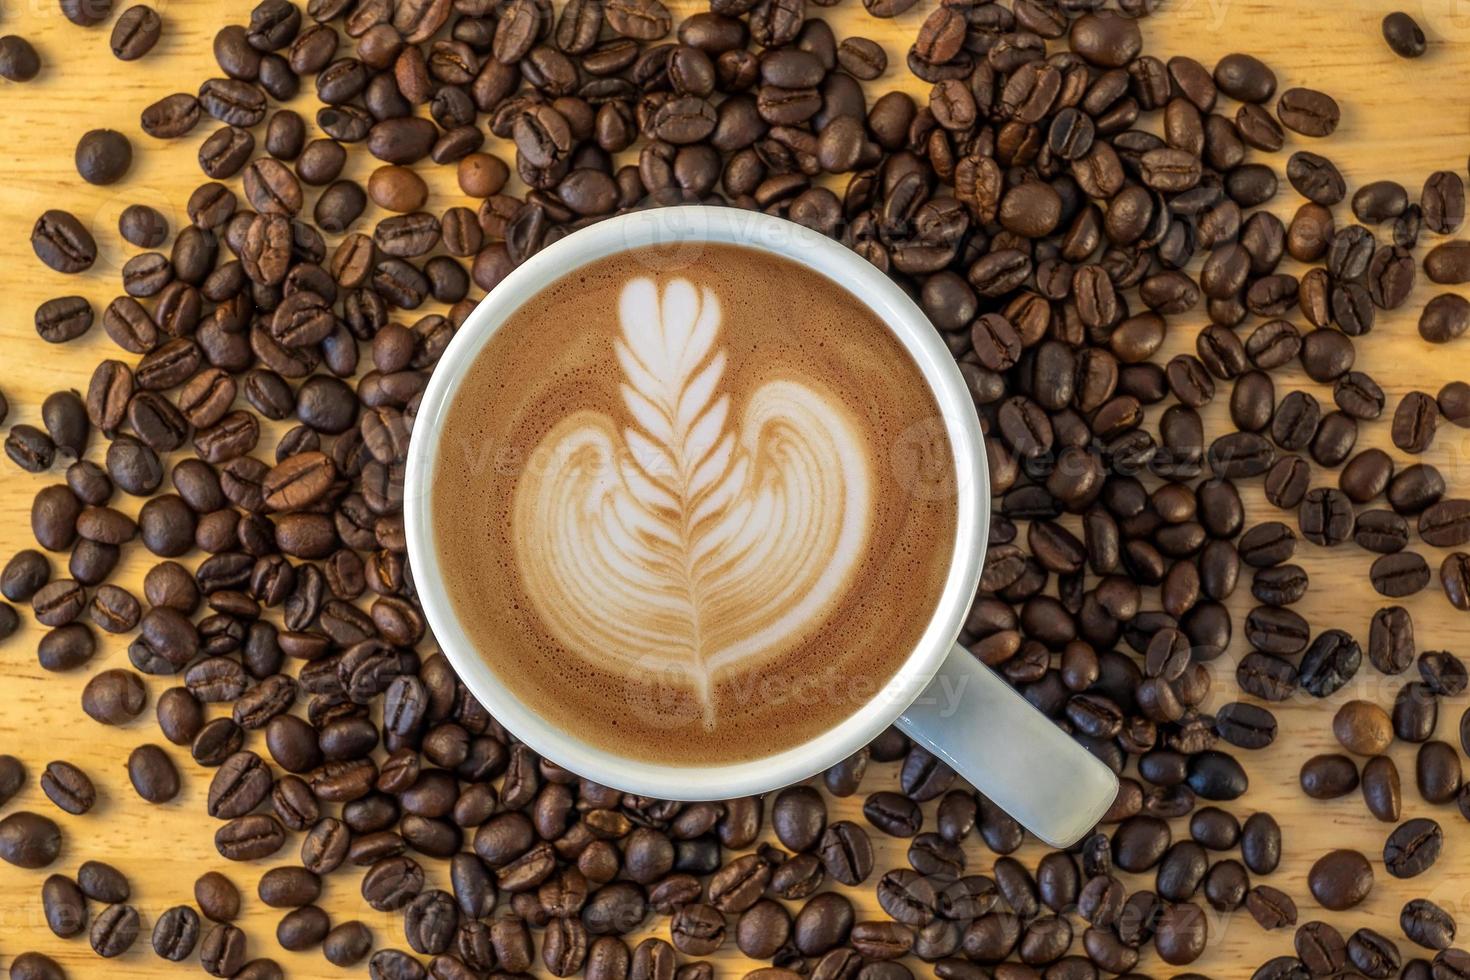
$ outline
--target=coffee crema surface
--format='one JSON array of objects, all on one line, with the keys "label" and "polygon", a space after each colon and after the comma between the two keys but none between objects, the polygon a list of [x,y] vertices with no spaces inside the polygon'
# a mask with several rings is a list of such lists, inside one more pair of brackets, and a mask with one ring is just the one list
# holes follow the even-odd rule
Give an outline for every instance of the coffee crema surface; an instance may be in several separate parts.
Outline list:
[{"label": "coffee crema surface", "polygon": [[446,413],[431,491],[434,533],[452,605],[465,632],[503,684],[549,723],[617,755],[668,764],[733,762],[768,756],[829,731],[871,700],[912,653],[938,602],[951,564],[956,528],[953,454],[933,395],[913,359],[874,312],[832,280],[779,256],[734,245],[641,248],[593,261],[546,288],[509,316],[477,356]]}]

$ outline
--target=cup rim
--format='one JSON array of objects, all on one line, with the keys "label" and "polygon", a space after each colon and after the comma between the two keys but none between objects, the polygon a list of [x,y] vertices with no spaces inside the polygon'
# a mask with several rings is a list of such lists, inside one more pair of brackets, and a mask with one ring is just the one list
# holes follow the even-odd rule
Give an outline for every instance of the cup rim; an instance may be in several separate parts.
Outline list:
[{"label": "cup rim", "polygon": [[[975,595],[984,559],[990,516],[990,489],[982,432],[968,389],[950,351],[914,301],[867,260],[830,238],[783,218],[733,208],[681,206],[630,212],[590,225],[542,249],[511,272],[481,300],[455,334],[430,377],[413,428],[406,468],[403,509],[409,559],[420,602],[436,642],[470,692],[500,724],[540,755],[584,777],[625,792],[671,800],[708,800],[753,795],[798,782],[836,764],[878,736],[923,692],[953,646]],[[432,488],[444,418],[476,357],[504,322],[531,297],[573,270],[612,254],[648,246],[678,243],[731,244],[780,255],[843,286],[880,318],[916,362],[939,407],[956,465],[956,524],[952,560],[939,601],[914,649],[877,695],[832,728],[803,743],[766,756],[737,762],[677,764],[627,757],[556,728],[503,684],[466,634],[450,601],[434,545]]]}]

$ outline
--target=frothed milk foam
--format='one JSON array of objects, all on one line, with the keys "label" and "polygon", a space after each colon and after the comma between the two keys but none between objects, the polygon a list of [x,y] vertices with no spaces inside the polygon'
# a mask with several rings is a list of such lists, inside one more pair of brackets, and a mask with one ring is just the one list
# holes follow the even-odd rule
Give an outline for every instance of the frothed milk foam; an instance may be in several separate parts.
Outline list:
[{"label": "frothed milk foam", "polygon": [[713,244],[693,255],[661,247],[623,253],[578,268],[514,312],[478,355],[447,414],[433,483],[434,532],[453,606],[467,634],[503,683],[551,723],[619,754],[663,762],[728,762],[760,757],[801,743],[831,728],[865,704],[911,653],[942,591],[955,536],[952,457],[934,399],[916,365],[875,314],[834,282],[776,255]]}]

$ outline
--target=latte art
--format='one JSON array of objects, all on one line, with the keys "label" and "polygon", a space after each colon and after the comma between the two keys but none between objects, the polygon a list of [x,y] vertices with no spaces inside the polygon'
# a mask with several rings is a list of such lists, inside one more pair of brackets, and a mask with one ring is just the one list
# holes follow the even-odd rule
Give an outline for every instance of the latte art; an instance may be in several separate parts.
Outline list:
[{"label": "latte art", "polygon": [[763,757],[822,735],[869,703],[912,653],[942,594],[954,547],[957,514],[952,490],[953,456],[933,394],[906,350],[868,306],[830,280],[779,256],[729,245],[626,251],[580,266],[509,313],[471,363],[442,419],[432,481],[432,531],[449,600],[466,637],[506,687],[550,724],[626,757],[696,765]]},{"label": "latte art", "polygon": [[789,649],[821,625],[850,584],[869,535],[870,474],[860,438],[840,405],[798,380],[770,380],[754,390],[737,418],[722,384],[728,356],[720,346],[721,306],[715,292],[676,278],[660,289],[652,279],[638,278],[623,288],[618,307],[621,335],[614,343],[625,413],[621,419],[590,410],[574,413],[553,427],[532,454],[538,465],[521,477],[515,495],[511,528],[518,568],[538,615],[563,645],[586,660],[686,677],[700,700],[705,727],[716,725],[711,680],[725,669],[748,670]]}]

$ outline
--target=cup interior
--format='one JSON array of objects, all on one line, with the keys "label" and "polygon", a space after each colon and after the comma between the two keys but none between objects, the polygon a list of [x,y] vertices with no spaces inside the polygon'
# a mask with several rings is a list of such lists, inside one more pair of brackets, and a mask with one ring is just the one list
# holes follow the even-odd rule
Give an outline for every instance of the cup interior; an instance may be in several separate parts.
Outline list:
[{"label": "cup interior", "polygon": [[[587,227],[543,249],[512,272],[470,314],[439,361],[424,394],[410,444],[404,494],[404,512],[409,556],[421,604],[439,645],[471,692],[499,722],[542,756],[589,779],[631,793],[676,800],[720,799],[755,794],[796,782],[837,763],[877,736],[922,692],[955,642],[978,585],[989,522],[989,483],[980,427],[967,389],[950,352],[916,304],[888,278],[851,250],[803,226],[772,216],[730,208],[676,207],[629,213]],[[927,380],[943,417],[955,464],[956,528],[952,560],[939,601],[916,648],[877,695],[831,730],[808,742],[758,759],[702,766],[665,764],[618,755],[616,745],[595,745],[552,726],[504,685],[468,637],[455,613],[435,550],[432,493],[444,419],[470,367],[486,343],[515,310],[547,286],[578,267],[616,253],[644,247],[678,245],[694,254],[707,243],[731,244],[778,254],[829,278],[869,306],[903,344]]]}]

